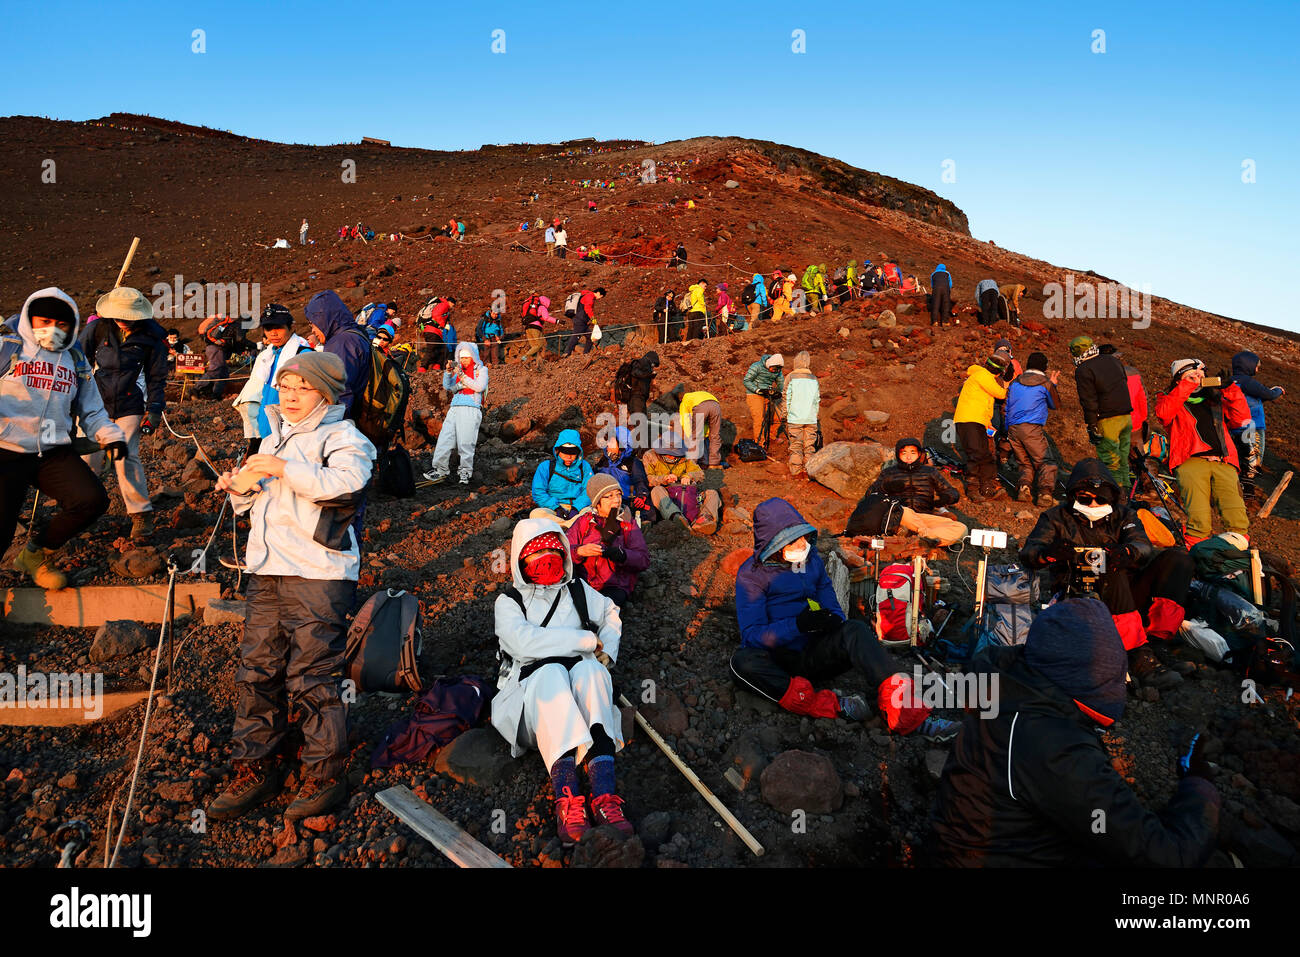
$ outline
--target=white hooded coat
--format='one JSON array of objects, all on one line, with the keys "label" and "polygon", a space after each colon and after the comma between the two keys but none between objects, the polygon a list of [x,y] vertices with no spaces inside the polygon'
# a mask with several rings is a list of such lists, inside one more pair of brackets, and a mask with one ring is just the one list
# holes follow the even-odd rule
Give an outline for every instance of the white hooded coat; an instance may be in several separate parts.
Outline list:
[{"label": "white hooded coat", "polygon": [[[7,371],[0,380],[0,448],[27,454],[38,454],[58,446],[70,444],[75,433],[74,415],[85,433],[102,445],[125,440],[125,433],[107,414],[89,362],[79,358],[73,350],[82,329],[80,314],[74,301],[59,288],[47,287],[29,295],[18,318],[17,333],[21,340]],[[70,305],[76,318],[75,328],[62,349],[54,351],[44,349],[35,341],[29,311],[32,302],[45,297],[56,298]]]},{"label": "white hooded coat", "polygon": [[[509,553],[513,584],[522,597],[526,614],[508,594],[499,595],[495,604],[495,631],[505,656],[492,709],[492,723],[510,745],[515,758],[534,746],[539,750],[548,769],[565,752],[576,748],[579,763],[592,743],[590,726],[600,723],[620,751],[623,746],[620,712],[614,707],[612,681],[607,670],[595,657],[598,636],[584,630],[566,584],[573,578],[573,567],[564,530],[550,519],[525,519],[515,526]],[[563,555],[565,572],[562,582],[548,587],[525,581],[518,557],[526,543],[547,532],[555,532],[564,543]],[[621,621],[617,605],[582,582],[590,620],[598,626],[598,634],[604,653],[617,662],[621,633]],[[524,666],[549,657],[579,657],[583,659],[567,671],[561,664],[546,664],[521,683],[519,674]],[[547,627],[540,627],[558,596],[558,603]]]},{"label": "white hooded coat", "polygon": [[310,349],[307,340],[292,332],[284,346],[280,348],[278,358],[274,347],[267,344],[259,352],[253,364],[249,378],[232,404],[240,413],[245,422],[245,438],[257,437],[257,421],[265,386],[270,382],[274,364],[277,369],[298,353]]}]

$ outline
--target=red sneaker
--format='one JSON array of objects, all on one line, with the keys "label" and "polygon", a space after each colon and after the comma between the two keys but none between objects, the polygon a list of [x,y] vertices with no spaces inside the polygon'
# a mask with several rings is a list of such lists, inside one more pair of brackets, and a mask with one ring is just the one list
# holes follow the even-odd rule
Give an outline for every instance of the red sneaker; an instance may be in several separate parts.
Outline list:
[{"label": "red sneaker", "polygon": [[626,836],[632,836],[634,832],[632,824],[626,820],[621,810],[621,806],[624,802],[622,798],[612,793],[598,796],[592,798],[592,815],[596,826],[609,825],[614,827]]},{"label": "red sneaker", "polygon": [[557,828],[558,835],[565,846],[571,846],[577,843],[590,827],[586,810],[586,797],[581,794],[574,795],[569,787],[564,787],[562,796],[556,798]]}]

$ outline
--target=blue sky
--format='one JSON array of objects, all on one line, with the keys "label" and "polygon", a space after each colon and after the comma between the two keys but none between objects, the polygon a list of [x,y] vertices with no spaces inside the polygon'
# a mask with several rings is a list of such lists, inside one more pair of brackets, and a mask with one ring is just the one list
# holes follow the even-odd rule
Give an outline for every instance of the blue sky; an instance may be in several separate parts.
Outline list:
[{"label": "blue sky", "polygon": [[[319,3],[254,4],[46,3],[5,6],[6,64],[0,111],[81,120],[117,111],[144,113],[285,142],[336,143],[372,134],[405,146],[470,150],[483,143],[626,137],[662,141],[700,135],[738,135],[783,141],[930,188],[966,211],[974,236],[1065,266],[1095,271],[1162,296],[1232,317],[1300,331],[1292,290],[1300,212],[1299,3],[1145,4],[930,3],[921,8],[836,4],[804,13],[791,3],[598,5],[589,3]],[[505,54],[491,53],[495,29],[505,30]],[[804,30],[806,53],[792,52],[794,30]],[[1094,30],[1105,30],[1105,53],[1093,53]],[[1242,182],[1245,160],[1254,160],[1255,183]],[[205,54],[191,51],[197,29],[204,30]],[[943,181],[944,161],[951,160],[955,181]]]}]

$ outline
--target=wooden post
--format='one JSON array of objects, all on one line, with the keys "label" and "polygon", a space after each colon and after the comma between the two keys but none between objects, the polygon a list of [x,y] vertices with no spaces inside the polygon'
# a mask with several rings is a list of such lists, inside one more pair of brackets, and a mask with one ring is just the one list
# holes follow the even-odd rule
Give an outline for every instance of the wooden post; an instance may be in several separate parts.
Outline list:
[{"label": "wooden post", "polygon": [[129,250],[116,281],[114,284],[114,288],[120,287],[131,264],[139,243],[139,237],[134,237]]},{"label": "wooden post", "polygon": [[1250,551],[1250,561],[1253,601],[1258,606],[1263,606],[1263,577],[1262,562],[1259,549],[1254,547]]},{"label": "wooden post", "polygon": [[985,599],[986,577],[988,557],[988,550],[986,547],[978,565],[976,585],[976,600],[975,615],[977,632],[980,625],[984,608]]},{"label": "wooden post", "polygon": [[1293,475],[1293,471],[1287,471],[1256,516],[1257,519],[1267,518],[1288,486]]}]

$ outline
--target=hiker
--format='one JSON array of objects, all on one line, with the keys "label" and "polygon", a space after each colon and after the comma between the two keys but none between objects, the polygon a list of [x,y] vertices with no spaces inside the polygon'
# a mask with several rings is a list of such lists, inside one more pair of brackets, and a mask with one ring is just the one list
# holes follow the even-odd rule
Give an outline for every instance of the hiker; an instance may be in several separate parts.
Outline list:
[{"label": "hiker", "polygon": [[680,271],[684,271],[688,261],[687,252],[683,243],[679,242],[678,246],[668,264],[668,268],[676,268]]},{"label": "hiker", "polygon": [[901,506],[900,526],[914,533],[934,547],[946,547],[965,538],[968,530],[966,526],[949,515],[946,508],[960,500],[960,493],[948,483],[939,470],[925,462],[923,445],[918,439],[907,437],[898,440],[895,447],[895,464],[882,470],[856,506],[847,523],[846,530],[853,535],[879,535],[888,533],[886,526],[873,527],[875,514],[881,496]]},{"label": "hiker", "polygon": [[[720,402],[711,394],[703,390],[683,394],[679,412],[680,429],[685,446],[691,451],[691,457],[698,462],[704,462],[708,468],[728,468],[721,456],[721,426],[722,418]],[[708,440],[706,457],[704,440],[707,434]]]},{"label": "hiker", "polygon": [[571,354],[579,344],[584,342],[583,355],[587,354],[593,348],[591,336],[591,325],[594,321],[594,302],[604,297],[606,291],[601,286],[593,290],[583,289],[579,298],[572,331],[561,356],[567,356]]},{"label": "hiker", "polygon": [[971,502],[980,503],[989,499],[1000,500],[1008,497],[999,484],[997,470],[990,447],[991,425],[995,400],[1004,399],[1007,393],[1005,382],[1009,372],[1006,360],[995,352],[983,366],[971,365],[959,396],[954,416],[957,434],[965,460],[966,495]]},{"label": "hiker", "polygon": [[464,242],[466,230],[466,224],[462,221],[458,220],[456,224],[456,237],[458,242]]},{"label": "hiker", "polygon": [[658,338],[660,342],[665,344],[670,341],[679,340],[681,336],[682,323],[680,315],[676,307],[676,294],[674,290],[668,288],[662,296],[655,301],[652,314],[652,318],[655,324]]},{"label": "hiker", "polygon": [[489,365],[494,361],[498,364],[503,364],[505,360],[504,333],[499,312],[494,305],[488,307],[480,317],[475,330],[475,341],[484,357],[484,362]]},{"label": "hiker", "polygon": [[296,354],[311,350],[307,341],[292,331],[294,318],[288,307],[272,302],[263,311],[258,322],[263,334],[263,346],[255,359],[248,379],[232,404],[240,414],[244,424],[244,435],[248,442],[245,459],[256,453],[262,439],[272,434],[267,409],[279,402],[278,392],[274,384],[278,367]]},{"label": "hiker", "polygon": [[811,357],[807,351],[801,351],[795,357],[794,370],[785,380],[781,405],[785,409],[789,455],[788,462],[791,476],[796,478],[807,475],[805,468],[806,461],[814,454],[817,441],[820,399],[820,383],[811,370]]},{"label": "hiker", "polygon": [[576,429],[564,429],[559,433],[553,447],[553,455],[539,464],[534,473],[531,488],[533,501],[538,508],[549,510],[567,524],[582,510],[591,504],[586,493],[586,484],[593,474],[592,468],[582,457],[581,437]]},{"label": "hiker", "polygon": [[[724,281],[716,285],[716,303],[718,319],[717,326],[719,334],[725,334],[733,330],[733,323],[731,318],[732,300],[728,293],[728,284]],[[733,331],[742,331],[744,327],[743,319],[737,315],[735,322],[740,326]]]},{"label": "hiker", "polygon": [[[786,417],[785,386],[783,373],[784,359],[780,353],[764,354],[750,365],[743,378],[746,404],[750,415],[753,441],[763,444],[763,428],[766,420],[768,403],[774,404],[773,423]],[[776,437],[769,435],[769,440]]]},{"label": "hiker", "polygon": [[207,397],[219,401],[224,397],[230,378],[227,347],[222,337],[225,324],[221,317],[208,317],[199,324],[197,332],[204,339],[205,374],[197,380],[190,395]]},{"label": "hiker", "polygon": [[832,307],[827,286],[827,279],[826,264],[821,264],[817,266],[813,281],[816,299],[811,305],[810,311],[828,313],[832,311]]},{"label": "hiker", "polygon": [[523,325],[527,348],[520,358],[523,364],[536,355],[539,368],[544,360],[545,339],[542,331],[545,323],[556,321],[550,316],[549,309],[551,299],[535,292],[524,303],[522,309]]},{"label": "hiker", "polygon": [[349,755],[346,706],[341,679],[347,642],[347,617],[353,606],[360,569],[360,546],[352,521],[371,476],[377,450],[345,416],[345,406],[339,401],[347,384],[344,362],[336,353],[305,351],[283,362],[274,378],[280,402],[267,408],[271,430],[262,452],[247,459],[243,470],[262,477],[247,495],[231,488],[238,472],[229,470],[217,479],[217,491],[228,491],[236,514],[247,515],[250,529],[245,554],[248,608],[237,670],[232,754],[233,782],[207,809],[209,819],[235,818],[280,794],[285,776],[278,757],[287,732],[290,706],[302,715],[302,785],[284,815],[291,820],[321,815],[342,802],[347,795],[346,767]]},{"label": "hiker", "polygon": [[438,300],[431,306],[430,313],[421,330],[425,344],[417,371],[421,373],[428,371],[439,371],[447,363],[451,356],[451,350],[455,343],[455,335],[451,320],[457,301],[452,295]]},{"label": "hiker", "polygon": [[983,326],[991,326],[998,320],[998,304],[999,290],[996,281],[990,277],[980,281],[976,286],[975,297],[979,310],[979,323]]},{"label": "hiker", "polygon": [[555,230],[556,255],[563,260],[567,258],[568,239],[567,232],[563,225],[559,225]]},{"label": "hiker", "polygon": [[548,257],[554,257],[556,241],[556,231],[554,226],[547,226],[545,230],[544,237],[546,251],[545,255]]},{"label": "hiker", "polygon": [[844,283],[847,288],[849,298],[854,299],[858,298],[857,280],[857,267],[856,260],[850,258],[844,271]]},{"label": "hiker", "polygon": [[[1042,513],[1020,551],[1019,560],[1028,570],[1049,569],[1053,593],[1064,598],[1088,589],[1087,576],[1097,579],[1092,587],[1111,612],[1126,650],[1130,653],[1130,670],[1143,684],[1162,689],[1181,682],[1181,676],[1162,665],[1147,642],[1149,638],[1167,641],[1177,634],[1184,618],[1184,606],[1194,572],[1192,557],[1182,548],[1154,549],[1138,514],[1123,501],[1120,488],[1099,458],[1081,459],[1067,478],[1065,500]],[[1088,555],[1079,549],[1103,549],[1105,570],[1098,574],[1089,569]]]},{"label": "hiker", "polygon": [[59,590],[67,586],[67,578],[56,566],[52,557],[64,544],[91,526],[108,509],[109,501],[100,479],[73,451],[74,424],[93,438],[115,464],[128,456],[127,438],[123,430],[106,411],[99,387],[94,382],[90,363],[77,345],[82,323],[74,300],[59,288],[46,287],[28,296],[14,326],[0,326],[0,487],[0,554],[4,554],[12,543],[29,488],[33,487],[60,506],[46,526],[29,529],[30,539],[12,565],[42,589]]},{"label": "hiker", "polygon": [[751,282],[742,293],[742,304],[747,308],[749,315],[748,327],[753,328],[757,323],[761,313],[769,308],[769,299],[762,274],[757,272],[753,274]]},{"label": "hiker", "polygon": [[1035,487],[1037,491],[1037,505],[1048,508],[1055,503],[1054,492],[1058,466],[1052,458],[1045,428],[1050,410],[1059,408],[1060,402],[1057,390],[1059,375],[1057,371],[1047,372],[1048,360],[1043,352],[1034,352],[1027,358],[1027,370],[1008,385],[1005,413],[1007,435],[1019,465],[1018,499],[1025,502],[1034,501]]},{"label": "hiker", "polygon": [[704,480],[704,471],[687,456],[684,448],[675,444],[671,437],[662,437],[652,448],[644,452],[641,460],[650,486],[651,500],[661,518],[668,520],[677,519],[695,535],[709,536],[716,532],[721,515],[722,503],[719,491],[701,489],[699,484]]},{"label": "hiker", "polygon": [[1263,464],[1266,421],[1264,403],[1276,400],[1285,394],[1285,389],[1279,386],[1270,388],[1263,386],[1257,379],[1260,362],[1258,355],[1249,351],[1240,351],[1233,356],[1231,362],[1233,382],[1241,391],[1244,396],[1251,415],[1251,423],[1242,428],[1232,430],[1231,434],[1237,451],[1239,467],[1244,494],[1248,497],[1256,494],[1255,479]]},{"label": "hiker", "polygon": [[[621,812],[622,799],[615,793],[614,754],[623,748],[621,712],[615,707],[612,680],[608,670],[618,659],[622,625],[617,604],[575,577],[568,541],[557,523],[544,519],[526,519],[516,525],[511,539],[510,563],[513,588],[496,598],[495,628],[503,659],[491,713],[492,724],[509,744],[512,758],[536,747],[550,775],[555,798],[558,837],[565,846],[576,844],[592,825],[610,825],[629,837],[634,831]],[[577,765],[583,765],[590,788],[591,818],[578,781]],[[580,595],[585,608],[575,606],[574,595]]]},{"label": "hiker", "polygon": [[1132,409],[1130,433],[1130,477],[1136,481],[1135,473],[1140,467],[1150,433],[1149,412],[1149,401],[1139,370],[1125,362],[1122,354],[1113,343],[1099,344],[1099,353],[1103,355],[1111,355],[1120,361],[1124,369]]},{"label": "hiker", "polygon": [[945,264],[939,263],[931,274],[930,281],[931,290],[930,297],[930,326],[945,326],[950,324],[952,311],[952,297],[953,279]]},{"label": "hiker", "polygon": [[450,472],[449,463],[451,452],[455,449],[459,456],[458,476],[460,485],[468,485],[472,476],[475,451],[482,418],[483,398],[488,389],[489,377],[488,367],[481,361],[476,344],[463,341],[456,346],[454,360],[443,373],[443,387],[452,397],[433,454],[430,470],[423,477],[435,485],[445,482]]},{"label": "hiker", "polygon": [[[168,372],[165,330],[153,319],[153,308],[146,296],[131,287],[118,287],[100,297],[96,304],[97,317],[88,323],[78,339],[81,350],[95,368],[95,379],[106,412],[125,434],[128,455],[114,461],[119,490],[131,523],[130,539],[134,542],[147,542],[155,532],[146,473],[139,452],[140,435],[151,435],[161,424],[166,403],[164,394]],[[98,475],[104,459],[102,451],[84,457],[87,465]],[[143,381],[147,394],[140,389]]]},{"label": "hiker", "polygon": [[1129,465],[1133,405],[1124,365],[1113,355],[1103,355],[1090,336],[1080,334],[1071,341],[1069,347],[1075,366],[1075,377],[1078,395],[1089,437],[1097,452],[1097,456],[1111,471],[1124,493],[1131,484]]},{"label": "hiker", "polygon": [[925,857],[929,862],[952,867],[1200,867],[1216,847],[1221,798],[1212,783],[1200,736],[1179,764],[1180,783],[1163,814],[1147,810],[1116,768],[1098,732],[1123,716],[1126,704],[1124,648],[1102,606],[1090,599],[1073,599],[1046,609],[1035,618],[1024,645],[994,648],[975,657],[972,677],[995,682],[1001,696],[995,716],[970,709],[942,772]]},{"label": "hiker", "polygon": [[1187,517],[1185,535],[1188,548],[1213,534],[1213,510],[1217,511],[1228,531],[1248,536],[1249,521],[1238,478],[1240,464],[1230,431],[1246,427],[1253,420],[1241,387],[1234,383],[1204,387],[1205,365],[1200,359],[1177,359],[1171,365],[1171,380],[1166,392],[1157,397],[1154,411],[1169,437],[1169,466],[1177,479]]},{"label": "hiker", "polygon": [[818,297],[816,284],[817,268],[816,264],[810,264],[805,269],[800,280],[800,287],[804,293],[806,308],[808,312],[820,312],[820,303]]},{"label": "hiker", "polygon": [[881,272],[885,282],[885,287],[900,288],[902,281],[902,276],[900,267],[897,263],[888,259],[882,252],[881,256],[882,262]]},{"label": "hiker", "polygon": [[1021,326],[1021,319],[1019,311],[1019,304],[1026,287],[1022,284],[1011,284],[999,287],[999,293],[1006,301],[1008,313],[1008,320],[1017,327]]},{"label": "hiker", "polygon": [[594,475],[605,474],[615,479],[619,485],[624,505],[639,526],[653,521],[656,516],[651,500],[648,478],[643,464],[638,457],[628,429],[618,425],[607,440],[605,451],[592,467]]},{"label": "hiker", "polygon": [[[1013,452],[1007,432],[1005,417],[1006,399],[995,399],[993,404],[992,427],[994,431],[993,442],[995,465],[1000,471],[1004,458],[1009,460]],[[1002,378],[1008,383],[1023,373],[1023,368],[1013,355],[1011,342],[1004,338],[996,341],[994,348],[994,355],[1002,359],[1008,370]]]},{"label": "hiker", "polygon": [[168,329],[166,333],[166,341],[168,349],[168,362],[170,371],[174,371],[177,355],[188,355],[192,353],[187,341],[183,339],[179,330],[173,327]]},{"label": "hiker", "polygon": [[863,622],[846,620],[816,546],[817,532],[787,500],[771,497],[754,508],[754,550],[737,571],[735,603],[742,644],[730,657],[730,672],[736,685],[798,715],[866,721],[873,712],[863,695],[847,695],[827,689],[815,691],[811,683],[855,669],[866,679],[889,729],[900,734],[947,735],[949,725],[955,734],[956,723],[929,718],[929,709],[912,702],[912,683]]},{"label": "hiker", "polygon": [[629,420],[632,415],[646,416],[652,386],[660,361],[658,354],[651,350],[632,362],[629,377],[628,397],[626,404]]},{"label": "hiker", "polygon": [[638,575],[649,567],[650,561],[648,548],[639,526],[633,521],[622,519],[623,496],[618,479],[609,474],[597,473],[587,482],[587,493],[592,503],[566,531],[575,564],[575,574],[601,594],[613,600],[623,610],[635,589]]},{"label": "hiker", "polygon": [[[794,272],[790,271],[781,279],[780,292],[780,310],[774,308],[772,318],[774,322],[780,319],[782,315],[787,315],[793,318],[796,312],[795,307],[796,290],[798,289],[796,277]],[[800,303],[800,311],[804,311],[807,303]],[[797,294],[801,294],[803,290],[799,289]]]},{"label": "hiker", "polygon": [[706,326],[708,315],[706,299],[707,289],[707,280],[702,277],[697,279],[696,283],[688,287],[689,297],[689,307],[687,311],[685,340],[706,338]]},{"label": "hiker", "polygon": [[360,331],[347,307],[333,290],[325,290],[314,295],[305,307],[304,312],[316,341],[323,346],[323,351],[338,355],[344,366],[344,384],[339,394],[333,401],[343,407],[345,418],[355,419],[354,403],[356,398],[361,395],[369,378],[372,365],[371,348],[365,336]]},{"label": "hiker", "polygon": [[307,245],[307,237],[309,225],[308,220],[304,218],[300,226],[300,245]]}]

